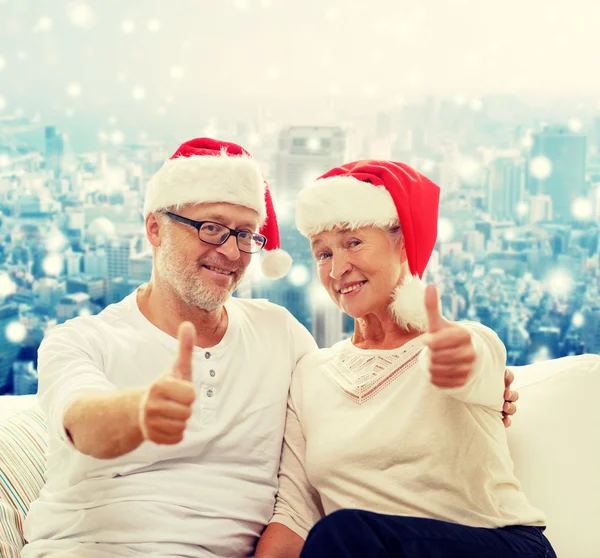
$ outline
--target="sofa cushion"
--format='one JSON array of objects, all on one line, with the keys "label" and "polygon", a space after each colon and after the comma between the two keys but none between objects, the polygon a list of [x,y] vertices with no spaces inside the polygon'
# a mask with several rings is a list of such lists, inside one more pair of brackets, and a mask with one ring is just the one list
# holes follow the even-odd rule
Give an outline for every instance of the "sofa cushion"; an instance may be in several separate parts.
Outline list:
[{"label": "sofa cushion", "polygon": [[548,527],[546,533],[559,557],[578,558],[597,558],[600,551],[600,415],[597,396],[600,392],[600,356],[589,354],[551,360],[513,369],[515,376],[515,388],[519,390],[518,411],[507,434],[516,474],[530,502],[546,513]]},{"label": "sofa cushion", "polygon": [[0,423],[0,557],[19,557],[19,552],[24,544],[22,533],[23,522],[32,501],[36,499],[45,481],[47,436],[47,430],[42,412],[36,407],[19,412]]}]

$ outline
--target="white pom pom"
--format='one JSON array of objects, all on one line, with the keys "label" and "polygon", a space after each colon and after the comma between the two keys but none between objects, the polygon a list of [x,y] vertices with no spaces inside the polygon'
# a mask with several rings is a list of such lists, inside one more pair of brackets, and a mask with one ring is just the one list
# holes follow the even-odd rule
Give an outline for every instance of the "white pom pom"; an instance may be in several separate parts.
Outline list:
[{"label": "white pom pom", "polygon": [[269,251],[265,251],[262,257],[261,268],[264,276],[271,279],[278,279],[284,277],[289,271],[293,261],[291,256],[285,250],[279,249]]},{"label": "white pom pom", "polygon": [[428,324],[428,319],[424,299],[426,284],[417,276],[407,275],[404,279],[402,284],[395,288],[393,295],[393,301],[389,307],[393,315],[395,320],[401,327],[406,329],[410,328],[422,332],[426,331]]}]

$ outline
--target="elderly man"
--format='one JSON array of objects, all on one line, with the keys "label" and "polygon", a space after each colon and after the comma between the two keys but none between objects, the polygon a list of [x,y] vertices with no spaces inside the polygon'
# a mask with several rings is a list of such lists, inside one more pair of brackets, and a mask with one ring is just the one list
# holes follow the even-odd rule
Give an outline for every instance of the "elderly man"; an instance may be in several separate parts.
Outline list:
[{"label": "elderly man", "polygon": [[231,298],[254,254],[264,249],[263,272],[273,278],[284,275],[292,261],[279,247],[279,234],[270,194],[257,165],[239,145],[207,139],[197,139],[183,144],[150,181],[144,208],[147,237],[153,248],[153,272],[150,282],[96,316],[78,318],[53,329],[44,340],[39,353],[40,388],[39,399],[48,421],[49,439],[47,483],[26,519],[23,558],[32,558],[72,552],[82,556],[251,557],[261,532],[272,517],[290,380],[297,362],[317,346],[307,330],[286,310],[266,301]]}]

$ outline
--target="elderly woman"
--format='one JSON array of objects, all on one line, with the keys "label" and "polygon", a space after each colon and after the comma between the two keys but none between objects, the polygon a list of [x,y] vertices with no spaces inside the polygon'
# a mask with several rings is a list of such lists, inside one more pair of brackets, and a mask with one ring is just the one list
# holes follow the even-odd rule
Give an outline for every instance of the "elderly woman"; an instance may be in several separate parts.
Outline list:
[{"label": "elderly woman", "polygon": [[453,323],[442,318],[435,286],[424,287],[421,278],[436,241],[439,187],[404,164],[382,161],[359,161],[332,170],[301,192],[297,204],[297,227],[310,241],[322,285],[338,307],[356,320],[352,338],[304,357],[293,374],[280,472],[280,486],[274,515],[259,544],[256,558],[296,557],[359,558],[381,557],[442,558],[513,558],[556,557],[544,533],[545,515],[529,503],[514,473],[502,419],[506,349],[493,331],[477,323]]}]

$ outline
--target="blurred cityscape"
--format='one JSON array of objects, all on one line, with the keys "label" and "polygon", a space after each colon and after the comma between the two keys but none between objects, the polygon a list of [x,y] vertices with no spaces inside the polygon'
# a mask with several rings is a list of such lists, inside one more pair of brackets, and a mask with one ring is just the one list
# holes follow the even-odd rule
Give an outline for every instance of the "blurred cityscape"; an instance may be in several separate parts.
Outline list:
[{"label": "blurred cityscape", "polygon": [[[293,227],[293,207],[296,194],[307,183],[335,165],[364,157],[406,161],[441,186],[442,191],[438,241],[425,278],[441,289],[443,312],[448,319],[475,319],[494,329],[507,346],[509,364],[522,364],[566,355],[600,351],[600,154],[600,118],[540,120],[515,98],[441,99],[429,97],[419,102],[398,104],[338,126],[291,126],[260,115],[246,122],[222,123],[217,137],[245,145],[262,166],[274,196],[282,234],[282,244],[295,258],[289,277],[273,282],[262,278],[254,261],[236,296],[267,298],[288,308],[313,334],[320,346],[329,346],[351,333],[354,323],[334,306],[318,285],[308,243]],[[147,181],[184,138],[126,143],[117,130],[98,136],[98,150],[82,152],[73,148],[66,133],[32,115],[3,113],[0,124],[0,393],[31,394],[37,390],[37,349],[48,329],[76,316],[93,314],[120,300],[150,278],[152,257],[145,235],[141,209]]]}]

